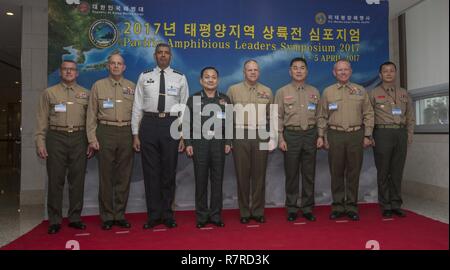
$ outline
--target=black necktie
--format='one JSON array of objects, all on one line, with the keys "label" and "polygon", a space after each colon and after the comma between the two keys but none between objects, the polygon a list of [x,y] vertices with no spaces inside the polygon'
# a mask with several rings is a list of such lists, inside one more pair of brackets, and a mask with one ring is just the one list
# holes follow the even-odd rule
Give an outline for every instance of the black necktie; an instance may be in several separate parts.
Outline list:
[{"label": "black necktie", "polygon": [[158,107],[158,112],[164,112],[165,108],[165,83],[164,70],[161,70],[160,73],[160,85],[159,90]]}]

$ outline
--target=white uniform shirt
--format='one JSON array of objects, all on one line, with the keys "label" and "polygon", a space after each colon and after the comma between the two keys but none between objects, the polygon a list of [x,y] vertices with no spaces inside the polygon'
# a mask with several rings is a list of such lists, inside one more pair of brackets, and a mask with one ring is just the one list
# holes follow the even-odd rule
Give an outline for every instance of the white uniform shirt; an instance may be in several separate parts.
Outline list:
[{"label": "white uniform shirt", "polygon": [[[158,104],[161,68],[157,67],[150,71],[145,71],[140,75],[136,85],[134,103],[132,113],[132,135],[138,135],[140,122],[144,112],[158,112]],[[189,94],[189,90],[186,77],[181,73],[168,67],[164,70],[165,84],[165,108],[164,112],[170,112],[172,107],[173,106],[179,104],[186,104]]]}]

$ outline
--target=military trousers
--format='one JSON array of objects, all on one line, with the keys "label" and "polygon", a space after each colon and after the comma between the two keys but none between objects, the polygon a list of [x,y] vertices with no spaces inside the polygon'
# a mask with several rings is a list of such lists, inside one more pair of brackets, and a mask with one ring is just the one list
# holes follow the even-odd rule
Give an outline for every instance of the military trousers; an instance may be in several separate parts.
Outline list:
[{"label": "military trousers", "polygon": [[48,156],[46,163],[47,167],[48,180],[47,209],[49,221],[49,225],[57,224],[61,224],[62,218],[63,191],[65,182],[67,177],[69,187],[68,191],[69,199],[69,207],[67,216],[70,222],[77,222],[81,220],[81,214],[83,206],[84,188],[87,160],[86,152],[87,148],[87,139],[85,130],[72,132],[48,130],[46,137],[46,145]]},{"label": "military trousers", "polygon": [[142,166],[143,168],[148,220],[170,219],[173,218],[173,212],[172,205],[174,201],[176,184],[176,172],[178,157],[178,153],[179,139],[172,138],[170,131],[171,123],[177,119],[173,117],[160,118],[152,116],[143,115],[140,126],[139,136],[141,143]]},{"label": "military trousers", "polygon": [[382,210],[400,209],[402,204],[401,185],[403,173],[407,152],[407,130],[404,128],[397,129],[383,128],[375,128],[373,135],[375,142],[375,147],[373,147],[375,163],[377,169],[378,199],[381,209]]},{"label": "military trousers", "polygon": [[[195,205],[197,222],[205,223],[209,220],[215,222],[221,221],[221,214],[223,203],[223,195],[222,191],[225,159],[224,146],[225,148],[225,141],[217,139],[205,140],[207,139],[200,139],[198,140],[193,140],[192,144],[194,153],[193,157],[195,178]],[[208,208],[208,183],[210,183],[210,205]]]},{"label": "military trousers", "polygon": [[331,178],[332,201],[332,211],[344,212],[349,211],[357,212],[358,210],[357,204],[358,200],[359,178],[363,160],[363,145],[364,133],[363,129],[351,132],[338,131],[329,129],[327,136],[328,136],[329,148],[328,155]]},{"label": "military trousers", "polygon": [[97,128],[96,134],[100,147],[98,153],[99,175],[99,210],[102,221],[121,220],[125,219],[125,214],[129,193],[134,154],[132,146],[132,135],[130,126],[115,126],[99,124]]},{"label": "military trousers", "polygon": [[265,180],[268,154],[268,150],[264,150],[260,148],[262,143],[266,144],[268,140],[263,140],[257,136],[255,139],[251,139],[247,136],[243,139],[235,139],[233,142],[233,156],[237,179],[238,195],[238,202],[241,217],[260,216],[264,216],[265,198]]},{"label": "military trousers", "polygon": [[284,154],[284,164],[286,180],[285,184],[286,198],[285,204],[288,213],[297,213],[299,209],[298,203],[299,195],[299,171],[301,171],[302,181],[302,188],[301,203],[300,207],[303,213],[310,213],[314,206],[314,192],[316,159],[317,147],[316,149],[317,133],[316,127],[305,131],[298,131],[284,130],[283,134],[287,145],[287,150]]}]

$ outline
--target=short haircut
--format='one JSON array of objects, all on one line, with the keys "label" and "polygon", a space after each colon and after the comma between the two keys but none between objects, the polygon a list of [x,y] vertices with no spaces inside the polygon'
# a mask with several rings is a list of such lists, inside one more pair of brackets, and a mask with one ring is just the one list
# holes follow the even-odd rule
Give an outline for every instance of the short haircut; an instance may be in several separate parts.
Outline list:
[{"label": "short haircut", "polygon": [[171,47],[168,45],[170,44],[164,43],[161,43],[157,44],[157,45],[155,49],[155,52],[153,53],[157,54],[155,53],[160,49],[158,48],[165,47],[169,48],[169,52],[171,53]]},{"label": "short haircut", "polygon": [[305,59],[301,57],[295,57],[297,58],[293,58],[290,63],[290,67],[292,67],[292,65],[296,62],[300,61],[304,63],[306,67],[308,67],[306,59]]},{"label": "short haircut", "polygon": [[204,72],[207,70],[214,70],[216,72],[217,76],[218,77],[219,77],[219,73],[217,69],[215,67],[211,66],[206,66],[208,67],[204,67],[201,71],[200,76],[200,78],[203,78]]},{"label": "short haircut", "polygon": [[392,62],[391,61],[387,61],[383,63],[379,66],[379,73],[381,73],[383,66],[393,65],[396,71],[397,69],[396,65]]},{"label": "short haircut", "polygon": [[115,51],[111,53],[107,58],[108,63],[109,63],[112,57],[112,56],[116,55],[120,56],[123,60],[123,62],[125,61],[124,57],[122,55],[119,51]]},{"label": "short haircut", "polygon": [[66,62],[73,63],[77,68],[78,66],[78,65],[74,60],[68,59],[64,59],[61,63],[60,68],[64,62]]},{"label": "short haircut", "polygon": [[243,67],[244,67],[244,71],[245,69],[246,65],[251,62],[253,62],[257,64],[258,65],[259,65],[257,61],[253,59],[248,59],[250,60],[245,61]]},{"label": "short haircut", "polygon": [[334,70],[339,62],[344,62],[348,63],[348,64],[351,69],[351,64],[349,60],[345,58],[340,58],[342,59],[337,60],[334,65],[333,68]]}]

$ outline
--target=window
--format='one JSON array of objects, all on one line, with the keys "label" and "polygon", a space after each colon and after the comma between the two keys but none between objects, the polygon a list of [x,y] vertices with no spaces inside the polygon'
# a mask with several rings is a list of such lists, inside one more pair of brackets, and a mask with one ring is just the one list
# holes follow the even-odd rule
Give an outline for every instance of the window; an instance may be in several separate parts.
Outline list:
[{"label": "window", "polygon": [[449,83],[410,91],[412,97],[415,105],[416,121],[415,133],[448,133],[449,127]]}]

